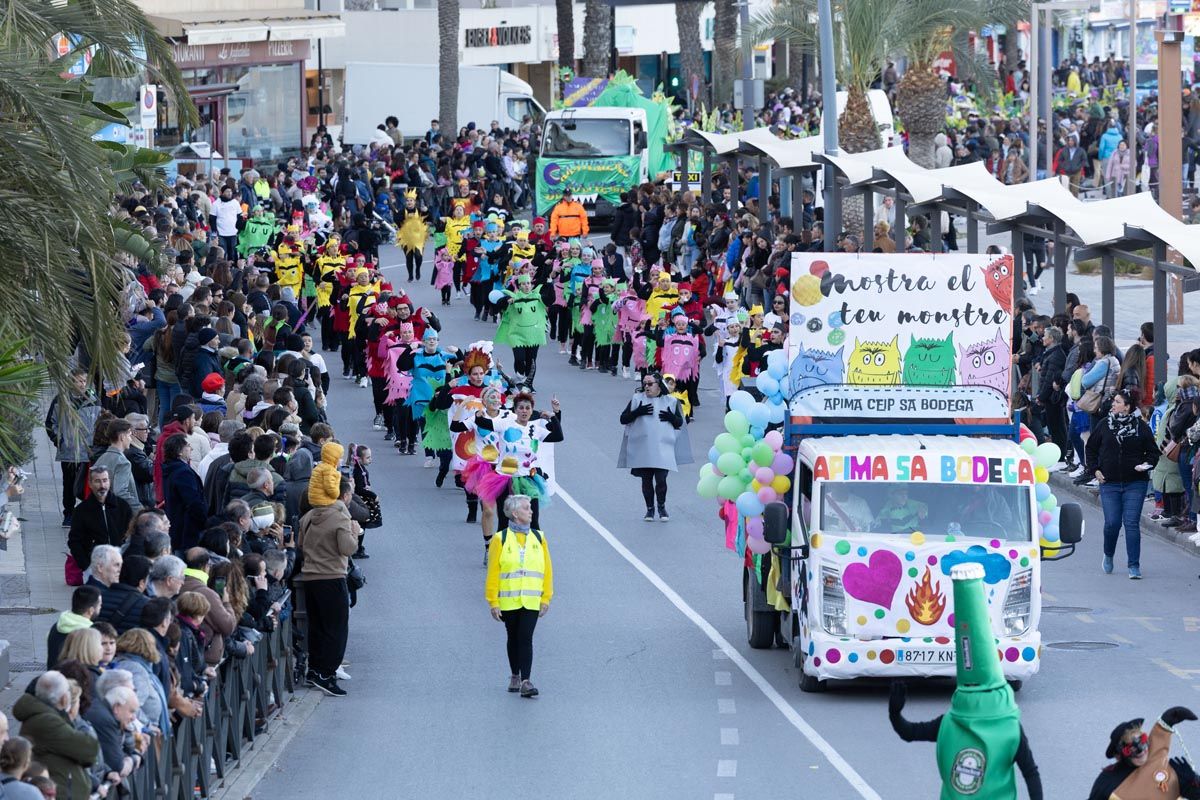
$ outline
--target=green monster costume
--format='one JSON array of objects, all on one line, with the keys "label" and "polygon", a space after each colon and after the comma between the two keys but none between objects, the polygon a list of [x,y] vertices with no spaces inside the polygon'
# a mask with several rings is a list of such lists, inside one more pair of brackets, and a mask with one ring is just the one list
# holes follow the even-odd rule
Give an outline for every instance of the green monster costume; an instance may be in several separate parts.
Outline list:
[{"label": "green monster costume", "polygon": [[1017,800],[1013,764],[1021,769],[1031,800],[1042,800],[1040,776],[1020,722],[1020,714],[1012,690],[1004,677],[992,632],[983,582],[984,570],[979,563],[964,563],[953,567],[957,684],[948,713],[929,722],[912,723],[902,716],[906,693],[903,682],[893,682],[888,714],[895,730],[906,741],[935,741],[938,766],[942,779],[941,800]]},{"label": "green monster costume", "polygon": [[547,309],[540,290],[521,291],[517,290],[506,290],[502,293],[508,298],[495,335],[495,341],[513,347],[540,346],[546,344],[547,320]]},{"label": "green monster costume", "polygon": [[606,279],[602,284],[602,290],[608,301],[603,303],[593,311],[592,316],[596,346],[602,347],[613,344],[617,321],[617,314],[612,305],[612,301],[624,291],[624,287],[618,285],[614,279]]},{"label": "green monster costume", "polygon": [[259,248],[267,245],[278,229],[278,224],[273,214],[256,213],[247,220],[243,229],[238,236],[238,252],[240,256],[245,257]]}]

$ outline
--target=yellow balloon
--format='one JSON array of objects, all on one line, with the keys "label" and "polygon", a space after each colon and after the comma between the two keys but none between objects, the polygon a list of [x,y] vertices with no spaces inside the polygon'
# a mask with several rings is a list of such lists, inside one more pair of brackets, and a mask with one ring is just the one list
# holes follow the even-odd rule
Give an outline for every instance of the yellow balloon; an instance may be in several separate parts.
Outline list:
[{"label": "yellow balloon", "polygon": [[750,489],[756,493],[763,487],[757,479],[751,480]]},{"label": "yellow balloon", "polygon": [[1040,542],[1041,548],[1047,551],[1048,555],[1054,555],[1055,551],[1061,547],[1061,542],[1053,542],[1041,537]]},{"label": "yellow balloon", "polygon": [[1038,483],[1048,483],[1049,473],[1046,468],[1038,466],[1034,470],[1035,480]]},{"label": "yellow balloon", "polygon": [[771,486],[777,493],[781,495],[788,491],[791,485],[791,482],[789,477],[785,475],[778,475],[771,481]]}]

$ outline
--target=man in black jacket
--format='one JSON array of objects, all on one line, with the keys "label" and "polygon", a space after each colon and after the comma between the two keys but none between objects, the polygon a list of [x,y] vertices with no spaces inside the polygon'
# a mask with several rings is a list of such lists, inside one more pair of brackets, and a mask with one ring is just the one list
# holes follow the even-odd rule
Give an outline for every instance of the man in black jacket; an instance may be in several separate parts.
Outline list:
[{"label": "man in black jacket", "polygon": [[1066,362],[1067,352],[1062,340],[1062,332],[1058,327],[1048,326],[1043,333],[1043,341],[1044,349],[1035,367],[1041,376],[1036,402],[1049,433],[1051,441],[1058,446],[1063,456],[1070,451],[1066,422],[1066,399],[1065,386],[1060,379]]},{"label": "man in black jacket", "polygon": [[127,502],[111,492],[111,477],[106,467],[95,466],[89,471],[88,484],[91,495],[75,507],[67,542],[69,551],[81,569],[86,569],[90,563],[92,550],[96,545],[105,544],[119,546],[122,542],[132,516],[132,510]]}]

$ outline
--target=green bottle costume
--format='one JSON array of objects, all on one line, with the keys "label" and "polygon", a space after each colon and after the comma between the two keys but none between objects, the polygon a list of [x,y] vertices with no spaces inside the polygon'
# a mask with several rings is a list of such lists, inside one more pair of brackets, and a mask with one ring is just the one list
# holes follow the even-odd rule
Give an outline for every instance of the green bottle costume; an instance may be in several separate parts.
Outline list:
[{"label": "green bottle costume", "polygon": [[238,236],[238,251],[240,256],[245,257],[259,248],[267,245],[277,231],[278,226],[274,215],[264,214],[256,216],[252,216],[247,220],[243,229]]},{"label": "green bottle costume", "polygon": [[1031,799],[1040,800],[1042,795],[1040,779],[1020,723],[1020,713],[1011,688],[1004,676],[991,627],[983,581],[984,571],[980,564],[968,562],[953,567],[957,685],[948,714],[927,723],[910,723],[901,716],[904,700],[903,683],[894,682],[889,711],[894,729],[907,741],[936,740],[936,757],[942,781],[941,800],[1017,800],[1013,763],[1021,767]]},{"label": "green bottle costume", "polygon": [[538,289],[525,292],[514,290],[504,290],[508,303],[501,316],[501,320],[495,335],[495,341],[514,347],[539,346],[546,344],[547,324],[547,309]]},{"label": "green bottle costume", "polygon": [[623,287],[616,285],[612,280],[606,280],[601,287],[608,301],[601,304],[592,314],[592,319],[596,345],[601,347],[613,344],[617,321],[617,314],[612,305],[612,301],[622,293]]}]

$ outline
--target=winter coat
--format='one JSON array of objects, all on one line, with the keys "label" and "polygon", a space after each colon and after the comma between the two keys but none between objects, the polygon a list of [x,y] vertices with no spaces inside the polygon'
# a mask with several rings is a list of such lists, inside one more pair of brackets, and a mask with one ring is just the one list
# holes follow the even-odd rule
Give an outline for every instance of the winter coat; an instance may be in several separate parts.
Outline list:
[{"label": "winter coat", "polygon": [[337,502],[341,495],[340,488],[341,474],[338,468],[344,452],[344,448],[341,444],[334,442],[328,442],[322,446],[321,462],[314,467],[310,480],[308,495],[309,501],[314,507],[321,506],[328,506]]},{"label": "winter coat", "polygon": [[67,539],[67,547],[81,569],[87,569],[90,563],[91,553],[95,546],[103,544],[119,546],[123,541],[133,514],[129,504],[110,491],[102,505],[94,494],[75,506]]},{"label": "winter coat", "polygon": [[150,598],[138,591],[136,587],[117,582],[101,590],[102,600],[101,610],[95,621],[104,621],[112,624],[119,634],[140,626],[141,613]]},{"label": "winter coat", "polygon": [[58,789],[58,796],[64,800],[87,800],[91,790],[91,781],[87,770],[100,756],[100,744],[97,739],[75,729],[65,712],[54,709],[32,694],[26,693],[19,697],[12,711],[14,717],[21,723],[20,734],[32,742],[34,759],[45,764]]},{"label": "winter coat", "polygon": [[[60,394],[51,401],[44,423],[45,430],[56,451],[55,460],[59,462],[72,463],[84,463],[88,461],[90,448],[96,423],[102,409],[89,389],[84,395]],[[78,421],[73,421],[70,415],[62,413],[61,405],[65,398],[77,411]]]},{"label": "winter coat", "polygon": [[1099,470],[1107,482],[1133,482],[1149,480],[1151,472],[1134,470],[1137,465],[1148,463],[1153,467],[1158,463],[1160,453],[1153,434],[1145,421],[1139,417],[1135,419],[1137,431],[1135,436],[1119,441],[1109,425],[1109,418],[1102,418],[1094,427],[1086,445],[1087,472],[1092,473]]},{"label": "winter coat", "polygon": [[1114,127],[1109,127],[1100,138],[1098,145],[1097,156],[1100,160],[1105,160],[1112,156],[1118,149],[1118,145],[1124,138],[1118,128]]},{"label": "winter coat", "polygon": [[[196,570],[186,569],[181,592],[195,591],[205,596],[210,605],[209,613],[202,622],[200,628],[204,635],[206,644],[204,655],[204,660],[207,665],[217,665],[224,655],[225,637],[232,635],[236,627],[236,618],[229,603],[222,601],[219,595],[207,585],[207,575]],[[205,575],[202,581],[200,575]]]},{"label": "winter coat", "polygon": [[[1161,492],[1165,494],[1178,494],[1184,492],[1184,487],[1177,463],[1167,458],[1160,458],[1151,472],[1150,476],[1153,488],[1157,492]],[[1177,382],[1173,380],[1167,382],[1164,389],[1167,405],[1167,409],[1158,425],[1155,435],[1155,440],[1160,450],[1167,440],[1172,418],[1176,410],[1176,399],[1178,392]]]},{"label": "winter coat", "polygon": [[168,730],[170,724],[167,703],[167,691],[155,675],[152,667],[142,656],[130,653],[119,653],[110,668],[127,670],[133,677],[133,685],[140,704],[138,715],[143,724],[156,725],[163,731]]},{"label": "winter coat", "polygon": [[631,244],[630,231],[635,228],[639,227],[639,213],[632,203],[625,202],[618,206],[614,215],[613,225],[611,237],[613,242],[619,247],[627,247]]},{"label": "winter coat", "polygon": [[201,629],[177,616],[176,620],[180,630],[180,642],[176,657],[176,665],[179,671],[179,689],[185,696],[192,697],[202,694],[204,690],[204,681],[203,672],[205,668],[203,641],[204,637]]},{"label": "winter coat", "polygon": [[111,492],[127,502],[131,508],[133,514],[136,515],[143,505],[138,490],[131,463],[124,452],[114,447],[110,446],[94,459],[92,466],[103,466],[108,469],[111,483]]},{"label": "winter coat", "polygon": [[297,449],[288,462],[284,472],[285,481],[282,485],[286,493],[285,509],[288,521],[293,525],[300,517],[300,510],[301,500],[307,492],[313,469],[313,459],[309,450],[303,447]]},{"label": "winter coat", "polygon": [[190,375],[191,379],[189,388],[190,394],[195,398],[199,398],[203,393],[202,382],[211,373],[222,374],[217,353],[213,350],[203,347],[199,347],[195,354]]},{"label": "winter coat", "polygon": [[[163,462],[165,453],[161,446],[155,449],[154,460],[154,480],[156,495],[160,503],[164,497],[164,491]],[[159,439],[160,442],[166,442],[173,434],[187,434],[182,422],[172,421],[163,426]]]},{"label": "winter coat", "polygon": [[196,545],[207,525],[207,504],[204,497],[202,484],[198,475],[185,460],[175,459],[163,464],[164,500],[166,513],[170,523],[170,532],[173,550],[183,550]]},{"label": "winter coat", "polygon": [[154,506],[156,502],[154,487],[154,465],[152,457],[148,455],[147,450],[152,450],[153,441],[149,440],[144,450],[132,444],[125,452],[125,456],[130,464],[140,502],[143,507]]},{"label": "winter coat", "polygon": [[100,746],[102,762],[109,771],[120,772],[127,754],[124,729],[116,718],[110,705],[101,697],[93,697],[92,704],[83,716],[93,727]]},{"label": "winter coat", "polygon": [[92,621],[87,618],[69,611],[63,611],[48,633],[47,640],[47,664],[46,669],[53,669],[57,663],[59,654],[67,636],[74,631],[91,627]]},{"label": "winter coat", "polygon": [[348,570],[348,560],[357,550],[360,538],[353,532],[351,516],[345,504],[338,499],[331,504],[312,508],[301,520],[298,534],[297,545],[303,553],[302,576],[307,580],[324,580],[344,578]]},{"label": "winter coat", "polygon": [[[1038,399],[1039,403],[1045,407],[1056,406],[1065,406],[1065,385],[1060,382],[1060,376],[1066,362],[1067,352],[1060,342],[1053,347],[1044,350],[1039,360],[1041,379],[1039,384]],[[1058,380],[1060,389],[1057,393],[1052,386]]]}]

